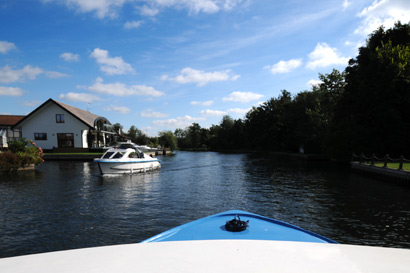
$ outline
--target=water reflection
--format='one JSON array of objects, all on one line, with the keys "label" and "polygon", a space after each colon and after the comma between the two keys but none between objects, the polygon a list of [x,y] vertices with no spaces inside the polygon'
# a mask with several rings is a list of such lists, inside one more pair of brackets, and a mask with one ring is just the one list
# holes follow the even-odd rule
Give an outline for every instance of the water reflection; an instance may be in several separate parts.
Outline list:
[{"label": "water reflection", "polygon": [[343,243],[378,245],[410,248],[410,238],[406,229],[410,224],[410,193],[408,189],[351,174],[348,169],[336,165],[242,154],[198,153],[178,152],[176,156],[161,158],[162,169],[144,174],[100,177],[97,165],[90,162],[46,162],[34,172],[0,178],[0,253],[2,257],[57,250],[115,244],[135,243],[165,230],[198,218],[230,209],[242,209],[292,223]]}]

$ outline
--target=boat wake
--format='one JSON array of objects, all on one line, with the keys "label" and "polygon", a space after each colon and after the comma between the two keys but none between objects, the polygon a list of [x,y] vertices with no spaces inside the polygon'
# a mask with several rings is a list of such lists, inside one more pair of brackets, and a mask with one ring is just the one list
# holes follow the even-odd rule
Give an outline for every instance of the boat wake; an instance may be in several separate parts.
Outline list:
[{"label": "boat wake", "polygon": [[165,167],[164,165],[161,171],[162,172],[164,173],[169,172],[181,171],[193,169],[201,169],[213,167],[219,166],[219,164],[215,164],[217,163],[213,164],[205,165],[189,166],[178,168],[166,169],[166,165]]}]

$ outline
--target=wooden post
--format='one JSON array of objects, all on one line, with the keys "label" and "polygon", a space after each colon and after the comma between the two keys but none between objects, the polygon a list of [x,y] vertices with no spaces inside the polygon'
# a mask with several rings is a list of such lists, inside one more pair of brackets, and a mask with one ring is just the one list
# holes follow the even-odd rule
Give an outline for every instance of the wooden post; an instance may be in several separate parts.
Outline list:
[{"label": "wooden post", "polygon": [[387,153],[385,157],[384,166],[382,166],[386,168],[387,166],[388,159],[389,155]]},{"label": "wooden post", "polygon": [[403,164],[404,158],[402,154],[400,157],[399,168],[399,170],[402,170],[403,168]]}]

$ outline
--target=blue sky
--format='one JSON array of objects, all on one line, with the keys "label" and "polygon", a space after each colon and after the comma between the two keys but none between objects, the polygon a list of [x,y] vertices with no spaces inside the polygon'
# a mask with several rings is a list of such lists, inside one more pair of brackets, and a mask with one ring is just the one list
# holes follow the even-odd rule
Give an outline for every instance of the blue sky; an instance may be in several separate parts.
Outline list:
[{"label": "blue sky", "polygon": [[186,127],[195,122],[206,128],[221,121],[224,114],[236,119],[243,118],[250,108],[279,95],[284,88],[293,94],[311,89],[311,84],[318,84],[318,74],[330,73],[333,68],[344,70],[349,59],[356,56],[360,46],[364,44],[369,34],[381,25],[391,27],[397,19],[407,24],[410,20],[410,1],[406,0],[321,0],[315,1],[228,0],[0,0],[0,114],[24,115],[29,113],[49,98],[54,99],[108,118],[113,123],[121,123],[126,131],[132,124],[152,137],[160,131]]}]

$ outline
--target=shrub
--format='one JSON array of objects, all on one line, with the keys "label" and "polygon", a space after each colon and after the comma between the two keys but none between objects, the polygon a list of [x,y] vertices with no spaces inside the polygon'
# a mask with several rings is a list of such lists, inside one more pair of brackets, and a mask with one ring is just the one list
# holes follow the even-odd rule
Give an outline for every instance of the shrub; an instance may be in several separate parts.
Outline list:
[{"label": "shrub", "polygon": [[0,153],[0,173],[16,173],[18,169],[18,168],[22,166],[23,161],[22,157],[9,151],[8,152]]},{"label": "shrub", "polygon": [[18,138],[20,139],[13,140],[9,142],[8,143],[8,150],[13,153],[16,154],[20,153],[25,151],[28,144],[28,141],[24,138]]},{"label": "shrub", "polygon": [[41,147],[37,147],[35,143],[31,140],[29,140],[27,146],[23,152],[18,152],[17,154],[21,156],[22,160],[22,166],[26,166],[31,164],[35,164],[36,165],[40,164],[45,161],[42,158],[43,154],[44,155],[43,151]]},{"label": "shrub", "polygon": [[26,167],[32,164],[38,165],[45,161],[41,158],[44,154],[42,149],[35,144],[32,140],[27,140],[21,137],[21,139],[9,142],[9,151],[4,153],[0,153],[0,173],[13,173],[17,172],[18,168],[22,167]]}]

